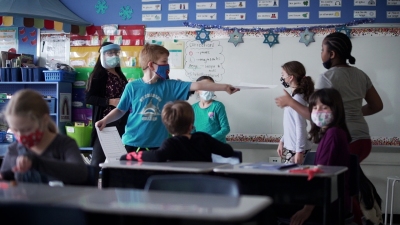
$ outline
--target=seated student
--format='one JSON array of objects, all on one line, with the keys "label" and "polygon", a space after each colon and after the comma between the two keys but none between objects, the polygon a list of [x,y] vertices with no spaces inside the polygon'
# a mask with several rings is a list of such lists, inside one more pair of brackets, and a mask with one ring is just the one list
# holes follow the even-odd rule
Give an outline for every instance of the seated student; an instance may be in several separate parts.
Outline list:
[{"label": "seated student", "polygon": [[[336,166],[342,166],[349,167],[350,163],[350,159],[349,142],[351,141],[351,137],[345,121],[345,115],[343,103],[340,93],[336,89],[330,88],[325,88],[316,91],[309,97],[309,111],[311,115],[311,128],[309,132],[310,138],[314,143],[318,143],[315,159],[315,165]],[[290,224],[300,225],[309,220],[317,222],[322,221],[322,209],[313,205],[306,205],[299,208],[297,207],[285,206],[281,209],[277,208],[278,214],[283,215],[282,217],[288,218],[289,215],[291,217]],[[344,204],[344,209],[346,213],[350,212],[350,200],[348,174],[346,174]],[[337,217],[333,217],[329,222],[335,224]],[[331,215],[337,215],[337,213],[332,210]],[[336,200],[333,204],[339,204]],[[336,209],[338,207],[332,207],[332,209]]]},{"label": "seated student", "polygon": [[57,133],[57,128],[50,115],[48,105],[41,94],[33,90],[23,89],[14,94],[4,110],[3,114],[9,126],[17,141],[10,144],[0,170],[0,179],[23,181],[21,182],[47,183],[50,181],[60,181],[66,184],[79,184],[84,182],[87,177],[87,171],[86,166],[80,154],[80,150],[75,141],[71,138]]},{"label": "seated student", "polygon": [[226,157],[231,157],[233,153],[233,149],[229,144],[223,143],[215,139],[206,133],[200,132],[190,133],[193,129],[194,117],[194,112],[190,104],[184,101],[174,101],[166,104],[162,111],[162,120],[168,131],[173,136],[167,139],[162,143],[161,147],[154,151],[146,151],[134,152],[121,156],[121,160],[149,161],[152,162],[179,161],[195,161],[212,162],[211,154],[214,153]]}]

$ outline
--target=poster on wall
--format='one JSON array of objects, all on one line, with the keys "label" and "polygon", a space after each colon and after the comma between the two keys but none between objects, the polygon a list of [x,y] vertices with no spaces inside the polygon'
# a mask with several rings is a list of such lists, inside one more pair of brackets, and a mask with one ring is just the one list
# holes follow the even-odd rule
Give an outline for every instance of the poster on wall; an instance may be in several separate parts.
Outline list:
[{"label": "poster on wall", "polygon": [[46,65],[51,66],[52,62],[67,64],[69,64],[70,42],[69,34],[60,33],[56,34],[50,34],[42,33],[40,36],[40,57],[41,57],[40,61],[41,65]]},{"label": "poster on wall", "polygon": [[169,60],[170,68],[173,69],[183,69],[183,52],[185,43],[182,41],[165,41],[164,47],[169,50],[170,54],[169,56]]},{"label": "poster on wall", "polygon": [[6,28],[0,28],[0,51],[4,51],[9,52],[9,51],[15,53],[18,51],[18,37],[17,28],[8,27]]},{"label": "poster on wall", "polygon": [[70,122],[71,120],[71,93],[60,93],[59,96],[60,96],[59,101],[60,117],[59,121],[62,122]]}]

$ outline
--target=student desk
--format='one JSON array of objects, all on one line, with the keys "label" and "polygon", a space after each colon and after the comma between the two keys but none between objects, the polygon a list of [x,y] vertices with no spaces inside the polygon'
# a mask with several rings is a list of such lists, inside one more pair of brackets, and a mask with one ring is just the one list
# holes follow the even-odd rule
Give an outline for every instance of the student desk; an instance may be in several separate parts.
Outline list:
[{"label": "student desk", "polygon": [[148,177],[152,175],[185,173],[200,174],[205,174],[212,173],[213,169],[227,164],[204,162],[147,162],[125,161],[117,161],[113,162],[101,164],[102,170],[102,187],[125,187],[143,189],[146,183]]},{"label": "student desk", "polygon": [[51,187],[45,184],[19,183],[15,187],[8,182],[0,182],[0,203],[15,202],[40,203],[51,203],[60,202],[66,199],[68,199],[74,196],[89,193],[93,191],[93,188],[87,187],[70,186],[60,187]]},{"label": "student desk", "polygon": [[102,190],[94,188],[72,187],[50,187],[46,185],[20,183],[16,186],[10,186],[7,188],[0,188],[0,203],[5,204],[8,202],[22,202],[32,204],[32,207],[39,203],[53,205],[61,205],[80,208],[86,213],[89,224],[105,224],[106,222],[112,224],[172,224],[167,222],[190,224],[194,223],[197,224],[216,223],[220,224],[245,222],[263,212],[272,202],[271,198],[263,196],[246,196],[234,197],[214,195],[198,194],[188,194],[169,192],[162,192],[148,191],[133,189],[113,189],[113,188]]},{"label": "student desk", "polygon": [[[323,173],[316,174],[312,180],[308,181],[306,174],[298,174],[288,173],[291,168],[280,170],[271,170],[259,169],[241,168],[249,163],[243,163],[236,165],[226,165],[218,167],[213,170],[216,175],[230,177],[239,180],[242,186],[242,193],[250,195],[264,195],[272,197],[274,203],[285,204],[311,204],[323,206],[324,225],[333,216],[339,216],[330,214],[331,203],[336,200],[339,200],[338,209],[340,218],[344,218],[344,200],[345,171],[347,171],[347,167],[325,166],[321,166]],[[340,222],[344,225],[344,219]]]}]

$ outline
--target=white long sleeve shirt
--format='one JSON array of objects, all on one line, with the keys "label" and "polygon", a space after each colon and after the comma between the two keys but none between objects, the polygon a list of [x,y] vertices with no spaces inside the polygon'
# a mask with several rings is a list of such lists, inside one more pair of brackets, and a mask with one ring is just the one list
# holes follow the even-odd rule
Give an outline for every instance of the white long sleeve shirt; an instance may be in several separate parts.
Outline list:
[{"label": "white long sleeve shirt", "polygon": [[[311,149],[312,144],[308,139],[307,141],[308,136],[307,125],[306,119],[305,119],[293,109],[290,107],[285,107],[284,110],[283,123],[284,133],[280,141],[284,143],[283,145],[285,149],[298,152],[302,152],[306,150]],[[303,98],[303,94],[297,94],[292,98],[301,104],[307,107],[307,102]]]}]

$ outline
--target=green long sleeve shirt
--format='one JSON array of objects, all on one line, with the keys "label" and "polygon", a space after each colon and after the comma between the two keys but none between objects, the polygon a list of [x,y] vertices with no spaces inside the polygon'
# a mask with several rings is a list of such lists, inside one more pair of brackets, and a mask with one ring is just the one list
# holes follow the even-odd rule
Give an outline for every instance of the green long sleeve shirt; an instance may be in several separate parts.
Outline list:
[{"label": "green long sleeve shirt", "polygon": [[194,121],[195,130],[207,133],[221,142],[226,143],[226,135],[230,132],[230,128],[227,116],[224,105],[221,102],[213,100],[210,106],[206,108],[201,108],[198,102],[192,105],[194,111],[195,117],[195,123]]}]

